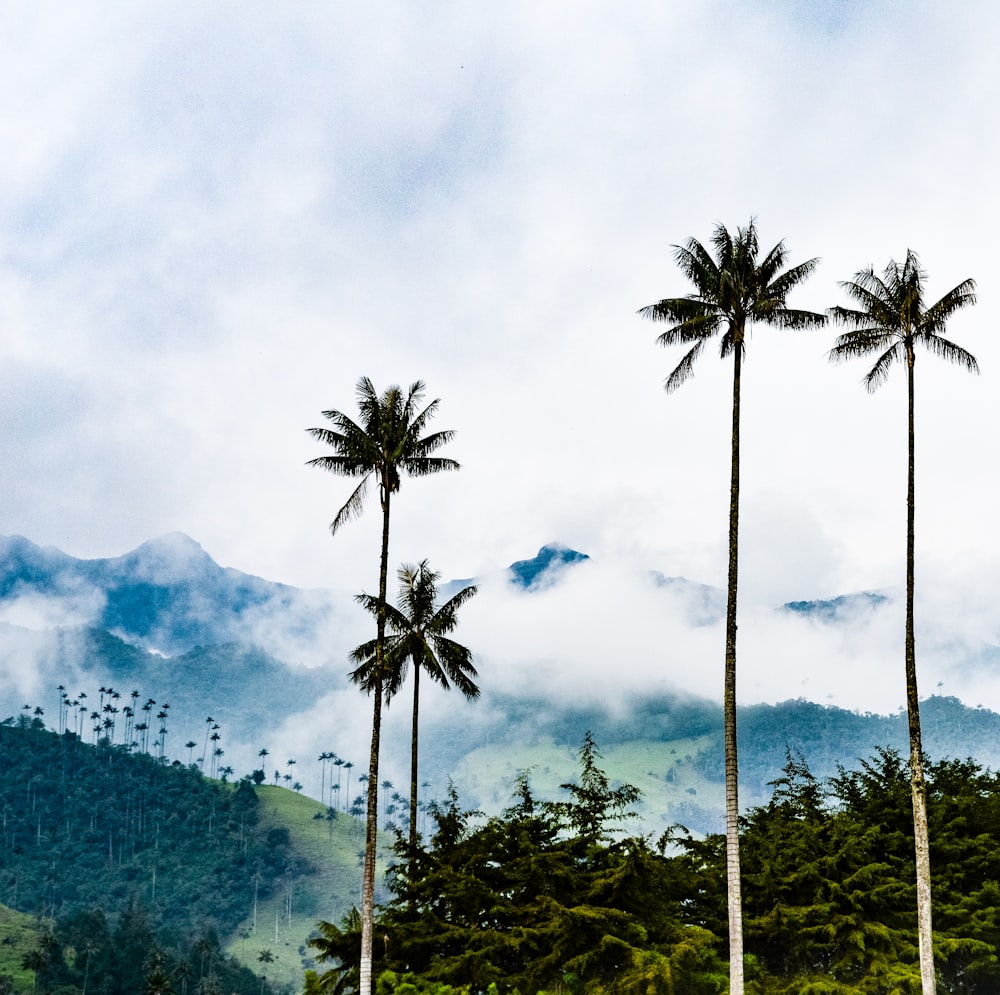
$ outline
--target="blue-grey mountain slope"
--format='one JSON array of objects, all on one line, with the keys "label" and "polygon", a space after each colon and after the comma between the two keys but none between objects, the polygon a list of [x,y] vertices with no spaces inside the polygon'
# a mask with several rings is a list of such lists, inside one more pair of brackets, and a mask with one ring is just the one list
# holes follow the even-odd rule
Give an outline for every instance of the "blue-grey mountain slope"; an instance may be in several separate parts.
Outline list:
[{"label": "blue-grey mountain slope", "polygon": [[[17,537],[0,540],[0,720],[24,708],[41,709],[48,728],[68,728],[89,741],[105,733],[106,714],[95,714],[99,688],[116,688],[122,708],[137,690],[136,708],[156,698],[156,709],[171,705],[166,757],[196,762],[205,749],[206,716],[223,726],[223,747],[241,742],[243,754],[227,754],[238,778],[258,765],[257,750],[268,746],[280,766],[293,754],[280,737],[289,737],[299,755],[295,776],[318,795],[320,769],[299,751],[335,748],[342,757],[362,757],[365,738],[354,731],[368,704],[346,680],[346,652],[331,640],[354,605],[349,594],[298,589],[220,567],[193,539],[176,534],[156,539],[121,557],[87,561]],[[616,778],[635,782],[647,794],[642,816],[656,827],[679,821],[700,832],[714,829],[721,809],[721,708],[716,702],[662,689],[627,693],[614,702],[577,695],[571,681],[557,697],[530,686],[501,692],[484,671],[482,700],[474,704],[450,700],[445,708],[423,710],[421,772],[439,794],[453,777],[466,803],[492,811],[506,806],[518,771],[529,766],[554,789],[574,771],[574,753],[587,729],[594,733]],[[764,796],[790,750],[801,752],[818,776],[834,773],[838,763],[851,767],[877,747],[905,745],[902,713],[885,716],[793,700],[741,709],[741,780],[744,805]],[[968,708],[955,698],[933,697],[924,704],[925,742],[932,757],[974,755],[982,763],[1000,766],[1000,716],[983,708]],[[585,554],[552,543],[506,569],[507,584],[521,592],[503,610],[547,597],[590,560]],[[790,616],[839,631],[892,609],[887,594],[864,592],[823,600],[790,602],[775,609],[775,617]],[[652,573],[652,586],[679,605],[692,631],[716,624],[725,598],[719,590],[687,579]],[[391,708],[386,740],[387,768],[408,749],[405,708]],[[954,654],[989,673],[1000,667],[1000,648],[986,644]]]},{"label": "blue-grey mountain slope", "polygon": [[0,603],[49,601],[54,618],[60,608],[68,619],[119,635],[127,642],[168,655],[187,652],[199,646],[252,641],[253,629],[264,619],[280,620],[283,629],[307,642],[325,622],[329,604],[309,598],[306,592],[219,566],[195,541],[179,532],[149,541],[121,557],[81,561],[53,548],[42,548],[21,537],[0,538]]}]

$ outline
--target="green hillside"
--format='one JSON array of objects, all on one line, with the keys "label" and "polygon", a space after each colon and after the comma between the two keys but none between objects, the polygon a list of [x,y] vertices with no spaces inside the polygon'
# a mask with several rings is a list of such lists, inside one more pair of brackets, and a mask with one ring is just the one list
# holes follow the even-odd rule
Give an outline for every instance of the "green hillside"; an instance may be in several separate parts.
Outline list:
[{"label": "green hillside", "polygon": [[[306,944],[319,919],[340,923],[352,906],[359,905],[364,841],[364,822],[345,813],[322,809],[315,800],[277,786],[259,786],[256,791],[260,801],[258,831],[288,839],[288,849],[307,871],[284,879],[282,886],[258,902],[256,922],[252,913],[237,925],[227,946],[227,952],[254,968],[261,949],[269,949],[275,959],[268,969],[268,977],[299,989],[305,969],[313,966],[312,951]],[[381,839],[381,856],[389,855],[390,839]]]},{"label": "green hillside", "polygon": [[[0,974],[12,974],[16,990],[28,990],[35,980],[20,965],[27,949],[49,943],[49,986],[78,987],[86,965],[78,952],[89,943],[88,929],[113,948],[118,932],[128,929],[165,953],[171,963],[220,973],[228,955],[259,973],[261,950],[268,950],[275,959],[266,966],[268,984],[300,991],[308,936],[319,918],[340,921],[356,901],[363,830],[360,821],[281,787],[223,783],[204,778],[195,767],[165,763],[106,744],[89,745],[72,734],[57,735],[27,716],[0,725],[0,898],[10,909],[8,930],[0,939]],[[228,990],[240,991],[238,977]],[[248,975],[259,992],[262,982]]]},{"label": "green hillside", "polygon": [[32,985],[32,973],[22,967],[22,961],[26,954],[36,945],[39,933],[38,922],[28,915],[0,905],[0,979],[5,977],[10,978],[16,990],[30,989]]},{"label": "green hillside", "polygon": [[[715,744],[713,737],[707,735],[669,741],[631,740],[602,747],[602,765],[612,784],[632,783],[642,791],[642,799],[633,807],[639,816],[624,826],[630,832],[660,832],[677,823],[700,828],[715,821],[723,805],[723,783],[708,774],[698,759]],[[539,798],[554,799],[560,796],[560,786],[576,777],[578,747],[549,741],[477,749],[468,754],[456,768],[455,779],[487,812],[495,812],[509,806],[519,774],[528,773]],[[760,800],[748,794],[747,804]]]}]

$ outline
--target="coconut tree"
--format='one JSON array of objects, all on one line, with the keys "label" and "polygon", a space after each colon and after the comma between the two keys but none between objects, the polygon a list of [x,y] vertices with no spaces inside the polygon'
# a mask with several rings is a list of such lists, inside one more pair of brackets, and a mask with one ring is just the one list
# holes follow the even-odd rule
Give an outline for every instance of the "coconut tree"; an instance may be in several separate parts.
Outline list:
[{"label": "coconut tree", "polygon": [[[438,573],[429,569],[426,559],[416,566],[403,564],[397,574],[400,585],[397,608],[379,603],[378,599],[362,594],[357,599],[366,610],[375,615],[384,609],[390,634],[386,642],[384,690],[388,700],[399,691],[406,677],[409,662],[413,662],[413,703],[412,710],[409,844],[413,853],[416,849],[417,833],[419,679],[422,670],[435,682],[447,690],[453,683],[469,701],[478,698],[480,690],[474,679],[478,674],[472,662],[472,652],[449,637],[457,624],[457,611],[478,591],[474,585],[467,586],[441,606],[436,606]],[[350,658],[359,665],[351,675],[352,680],[368,689],[378,670],[375,641],[369,641],[356,649]]]},{"label": "coconut tree", "polygon": [[638,311],[643,318],[669,324],[656,341],[663,346],[684,345],[688,350],[664,383],[669,394],[693,376],[693,366],[708,341],[721,333],[721,358],[733,357],[731,476],[729,518],[729,552],[725,646],[724,709],[727,881],[730,952],[730,990],[733,995],[743,995],[741,887],[739,869],[737,747],[736,742],[736,617],[737,613],[741,374],[748,327],[756,323],[792,328],[819,326],[826,320],[823,315],[787,307],[788,294],[811,274],[819,262],[815,258],[786,270],[787,252],[783,242],[777,243],[761,260],[754,218],[733,234],[718,224],[711,239],[714,255],[700,242],[692,237],[682,246],[674,246],[675,262],[695,288],[687,297],[667,298]]},{"label": "coconut tree", "polygon": [[905,364],[907,375],[908,429],[905,620],[904,645],[905,679],[909,740],[909,760],[915,842],[919,949],[923,994],[933,995],[935,984],[933,960],[929,844],[914,635],[915,536],[915,414],[914,368],[918,347],[976,374],[979,366],[973,355],[946,337],[946,323],[958,310],[975,304],[975,282],[967,278],[930,306],[925,305],[925,274],[915,253],[908,249],[903,266],[891,259],[880,278],[870,267],[855,274],[853,281],[840,283],[856,308],[834,307],[829,311],[834,322],[849,329],[840,335],[829,355],[834,363],[875,354],[877,359],[862,381],[870,393],[885,382],[893,364]]},{"label": "coconut tree", "polygon": [[[393,384],[380,394],[366,376],[357,382],[356,395],[361,416],[359,424],[337,409],[322,412],[334,428],[311,428],[307,432],[334,452],[309,461],[313,465],[360,481],[329,527],[334,535],[343,524],[361,513],[369,482],[374,478],[378,484],[382,516],[382,528],[378,596],[384,607],[386,598],[391,497],[400,489],[402,475],[421,476],[460,467],[455,460],[433,455],[455,435],[451,430],[424,434],[440,403],[437,398],[421,409],[425,385],[417,380],[405,391]],[[377,792],[369,792],[367,805],[366,838],[362,892],[362,943],[360,969],[360,995],[371,995],[371,978],[376,841],[377,833]],[[373,719],[368,780],[377,785],[384,674],[384,649],[386,614],[381,607],[377,613],[376,669],[371,686],[373,701]]]}]

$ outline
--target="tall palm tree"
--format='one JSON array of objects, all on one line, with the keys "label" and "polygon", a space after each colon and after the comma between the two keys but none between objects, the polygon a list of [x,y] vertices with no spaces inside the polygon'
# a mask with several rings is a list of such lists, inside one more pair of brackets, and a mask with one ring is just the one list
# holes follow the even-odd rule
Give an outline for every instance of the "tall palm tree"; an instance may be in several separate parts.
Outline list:
[{"label": "tall palm tree", "polygon": [[[335,766],[337,766],[338,781],[337,783],[338,799],[341,786],[341,774],[346,762],[343,758],[335,756],[333,761]],[[331,776],[331,799],[333,790],[332,781],[332,773]]]},{"label": "tall palm tree", "polygon": [[748,325],[756,322],[787,328],[818,326],[826,320],[823,315],[787,307],[787,295],[813,272],[819,261],[815,258],[786,270],[787,251],[781,241],[760,259],[756,224],[753,218],[733,235],[723,225],[717,225],[712,240],[715,257],[694,237],[674,249],[675,260],[696,291],[685,297],[664,299],[639,311],[641,317],[670,324],[656,341],[663,346],[685,345],[689,349],[665,381],[666,392],[672,392],[693,375],[693,365],[708,341],[721,332],[721,358],[733,355],[733,382],[727,602],[725,649],[724,710],[727,880],[730,951],[730,990],[733,995],[743,995],[743,950],[738,823],[738,788],[736,734],[736,633],[738,556],[740,420],[741,369]]},{"label": "tall palm tree", "polygon": [[349,794],[349,788],[350,774],[354,764],[350,761],[345,761],[344,766],[347,775],[346,779],[345,794],[345,812],[347,809],[347,798]]},{"label": "tall palm tree", "polygon": [[325,780],[326,764],[331,755],[326,751],[322,751],[318,758],[317,758],[321,765],[321,786],[320,799],[321,803],[325,803]]},{"label": "tall palm tree", "polygon": [[887,380],[890,368],[897,363],[905,363],[907,374],[908,420],[908,447],[905,624],[904,653],[916,867],[919,950],[923,994],[933,995],[935,983],[933,962],[929,844],[915,652],[914,624],[915,470],[914,370],[917,345],[973,373],[979,373],[977,361],[968,351],[945,338],[947,320],[959,310],[976,303],[974,280],[966,279],[929,307],[924,305],[925,274],[915,253],[909,249],[902,267],[892,259],[879,278],[870,267],[855,274],[853,281],[840,283],[857,308],[834,307],[829,312],[835,322],[850,329],[838,337],[829,357],[836,362],[877,353],[877,360],[862,381],[870,393]]},{"label": "tall palm tree", "polygon": [[266,965],[275,962],[275,955],[268,949],[262,949],[259,953],[257,959],[261,964],[261,995],[263,995],[266,978]]},{"label": "tall palm tree", "polygon": [[[435,682],[448,690],[453,682],[469,701],[478,698],[480,690],[474,679],[478,674],[473,664],[471,651],[448,637],[457,625],[457,611],[478,591],[474,585],[465,587],[440,607],[436,606],[438,573],[429,569],[426,558],[417,566],[403,564],[397,574],[400,584],[397,608],[382,604],[375,598],[362,594],[357,599],[364,608],[375,615],[384,608],[390,635],[386,642],[384,660],[384,689],[387,701],[399,691],[405,679],[409,661],[413,663],[413,707],[412,712],[409,844],[413,853],[416,849],[417,833],[419,678],[421,669]],[[375,641],[361,644],[350,657],[359,667],[349,675],[353,681],[368,690],[378,670]]]},{"label": "tall palm tree", "polygon": [[[334,428],[310,428],[310,435],[333,449],[333,453],[308,461],[311,465],[360,480],[357,486],[331,522],[330,529],[334,535],[344,523],[361,513],[369,481],[374,478],[378,483],[382,517],[382,530],[378,597],[384,606],[386,599],[391,496],[399,490],[403,473],[418,477],[460,467],[455,460],[433,455],[455,435],[451,429],[423,435],[440,402],[437,398],[421,409],[425,384],[416,380],[405,392],[394,384],[379,394],[368,377],[362,377],[355,388],[361,417],[360,424],[336,409],[322,412]],[[376,840],[377,832],[377,792],[370,792],[367,805],[366,838],[362,893],[362,944],[360,974],[360,995],[371,995],[371,977]],[[383,664],[386,612],[380,608],[377,614],[377,671],[371,687],[373,698],[373,721],[368,780],[377,785],[384,674]]]}]

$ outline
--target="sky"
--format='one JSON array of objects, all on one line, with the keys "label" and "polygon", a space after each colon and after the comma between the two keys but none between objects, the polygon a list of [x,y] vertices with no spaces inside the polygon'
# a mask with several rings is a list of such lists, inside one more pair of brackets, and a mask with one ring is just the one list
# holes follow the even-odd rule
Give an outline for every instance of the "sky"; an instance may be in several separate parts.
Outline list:
[{"label": "sky", "polygon": [[[376,589],[380,518],[374,491],[364,515],[331,537],[328,526],[353,484],[305,464],[325,450],[306,433],[331,407],[353,415],[359,376],[381,388],[423,380],[461,471],[403,483],[392,517],[392,563],[428,561],[446,577],[484,577],[554,541],[592,556],[573,582],[530,607],[500,586],[469,613],[467,636],[510,684],[565,677],[664,682],[713,695],[721,679],[721,632],[678,622],[635,578],[649,569],[721,587],[726,571],[731,366],[707,348],[690,383],[668,397],[662,383],[680,357],[655,345],[660,328],[636,316],[642,306],[690,291],[673,261],[673,245],[755,220],[765,249],[784,239],[792,265],[818,255],[821,264],[790,302],[816,311],[847,302],[837,283],[917,250],[934,300],[970,275],[978,281],[979,305],[953,319],[948,333],[980,359],[980,378],[924,356],[917,363],[917,546],[919,596],[929,689],[1000,707],[992,672],[961,665],[981,644],[1000,642],[996,443],[1000,362],[993,317],[998,281],[988,268],[996,234],[1000,139],[995,124],[1000,8],[989,2],[802,0],[471,5],[218,2],[63,4],[38,0],[9,8],[0,48],[0,530],[86,558],[121,555],[151,537],[181,530],[224,566],[292,585],[352,592]],[[901,586],[905,535],[906,403],[903,370],[872,396],[861,387],[864,363],[833,367],[825,358],[835,332],[754,329],[743,375],[741,599],[745,700],[797,697],[890,710],[901,704],[901,621],[862,620],[848,643],[772,612],[781,602]]]}]

